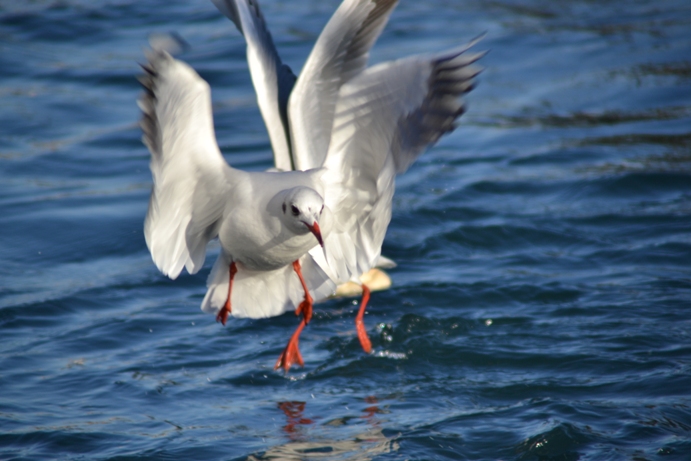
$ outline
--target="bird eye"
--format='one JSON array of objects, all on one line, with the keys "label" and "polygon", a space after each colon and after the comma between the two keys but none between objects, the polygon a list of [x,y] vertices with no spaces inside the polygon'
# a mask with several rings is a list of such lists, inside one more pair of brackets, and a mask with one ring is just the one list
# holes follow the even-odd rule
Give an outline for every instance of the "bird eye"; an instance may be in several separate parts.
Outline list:
[{"label": "bird eye", "polygon": [[291,209],[292,213],[294,216],[298,216],[300,212],[299,213],[299,209],[294,205],[291,205]]},{"label": "bird eye", "polygon": [[323,212],[324,206],[323,204],[320,210],[320,214]]}]

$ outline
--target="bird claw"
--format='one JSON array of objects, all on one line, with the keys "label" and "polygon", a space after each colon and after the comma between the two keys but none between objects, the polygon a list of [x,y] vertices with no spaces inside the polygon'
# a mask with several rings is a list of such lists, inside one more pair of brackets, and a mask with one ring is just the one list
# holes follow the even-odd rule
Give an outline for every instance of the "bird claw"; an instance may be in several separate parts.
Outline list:
[{"label": "bird claw", "polygon": [[304,366],[304,362],[298,347],[298,342],[292,338],[291,339],[286,347],[279,357],[274,367],[275,371],[282,366],[286,372],[287,372],[294,363],[297,363],[300,367]]},{"label": "bird claw", "polygon": [[225,326],[230,312],[230,309],[226,306],[224,306],[218,313],[216,317],[216,322],[220,322],[224,326]]},{"label": "bird claw", "polygon": [[304,362],[298,347],[299,337],[303,329],[309,322],[312,316],[313,298],[310,296],[309,291],[302,275],[300,263],[297,260],[293,262],[293,267],[299,279],[305,294],[304,299],[296,309],[295,313],[298,317],[302,313],[302,319],[297,329],[289,341],[286,347],[278,359],[274,367],[275,370],[281,367],[287,372],[294,363],[304,366]]}]

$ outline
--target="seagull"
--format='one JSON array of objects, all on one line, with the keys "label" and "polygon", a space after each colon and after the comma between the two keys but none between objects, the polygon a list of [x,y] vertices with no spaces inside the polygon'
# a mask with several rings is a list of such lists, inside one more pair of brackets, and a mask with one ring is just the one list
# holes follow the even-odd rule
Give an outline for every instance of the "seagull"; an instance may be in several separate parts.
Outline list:
[{"label": "seagull", "polygon": [[[385,25],[398,0],[344,0],[321,33],[298,78],[280,60],[256,0],[212,0],[232,20],[245,37],[249,65],[260,108],[272,144],[277,172],[244,172],[227,164],[215,140],[209,85],[187,64],[173,57],[181,48],[174,38],[151,40],[140,80],[146,92],[137,100],[142,113],[143,141],[151,153],[152,191],[144,227],[147,246],[158,269],[174,280],[184,268],[193,275],[203,267],[208,241],[218,237],[222,248],[207,280],[207,292],[201,307],[225,325],[228,317],[267,318],[292,310],[303,318],[274,366],[288,371],[293,364],[305,365],[298,347],[300,334],[311,319],[314,302],[332,295],[338,283],[355,281],[377,263],[390,217],[396,174],[404,172],[424,150],[453,129],[466,107],[461,96],[470,91],[481,68],[473,64],[485,54],[468,52],[480,38],[460,47],[440,53],[418,55],[367,67],[368,52]],[[370,291],[363,285],[363,302],[356,322],[359,341],[368,353],[372,347],[361,319]]]}]

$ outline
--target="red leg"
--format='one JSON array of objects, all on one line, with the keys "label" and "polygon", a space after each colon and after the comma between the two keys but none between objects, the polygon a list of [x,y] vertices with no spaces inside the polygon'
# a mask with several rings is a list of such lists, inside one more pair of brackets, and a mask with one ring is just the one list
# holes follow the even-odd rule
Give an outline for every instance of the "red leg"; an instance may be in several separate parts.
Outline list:
[{"label": "red leg", "polygon": [[225,326],[228,317],[231,312],[231,293],[233,282],[234,277],[237,272],[237,268],[235,262],[231,262],[229,269],[229,285],[227,298],[226,302],[224,306],[218,313],[216,319],[217,322],[221,322]]},{"label": "red leg", "polygon": [[370,291],[368,287],[364,284],[362,284],[363,294],[361,304],[357,315],[355,321],[356,328],[358,337],[360,342],[363,349],[366,353],[370,353],[372,349],[370,340],[369,339],[365,328],[363,319],[365,311],[365,309],[370,297]]},{"label": "red leg", "polygon": [[300,304],[296,310],[296,315],[300,315],[302,313],[305,319],[305,323],[308,324],[311,319],[312,315],[313,298],[310,295],[302,274],[300,264],[298,260],[293,263],[293,267],[298,276],[303,288],[305,294],[303,302]]},{"label": "red leg", "polygon": [[303,317],[297,329],[289,341],[286,347],[276,362],[274,370],[282,366],[286,372],[295,363],[303,366],[304,362],[299,351],[298,345],[301,332],[311,319],[312,315],[313,298],[310,295],[302,274],[300,264],[297,260],[293,263],[293,267],[298,276],[303,288],[305,295],[303,300],[296,310],[296,315],[302,314]]},{"label": "red leg", "polygon": [[283,427],[284,431],[291,435],[298,433],[300,425],[314,424],[314,421],[303,416],[306,404],[305,402],[291,401],[278,402],[278,408],[283,411],[287,419],[287,424]]},{"label": "red leg", "polygon": [[274,367],[276,369],[283,367],[286,373],[294,363],[304,366],[304,362],[299,349],[299,337],[306,323],[304,316],[298,327],[292,336],[284,350],[279,357]]}]

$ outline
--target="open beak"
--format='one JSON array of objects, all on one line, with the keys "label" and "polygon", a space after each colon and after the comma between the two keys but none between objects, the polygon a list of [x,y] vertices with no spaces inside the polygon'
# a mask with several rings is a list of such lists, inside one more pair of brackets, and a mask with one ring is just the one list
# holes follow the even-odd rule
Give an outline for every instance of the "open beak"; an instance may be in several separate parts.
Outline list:
[{"label": "open beak", "polygon": [[316,238],[322,248],[324,247],[323,239],[322,238],[320,228],[317,222],[315,221],[313,225],[306,224],[306,225],[310,231]]}]

